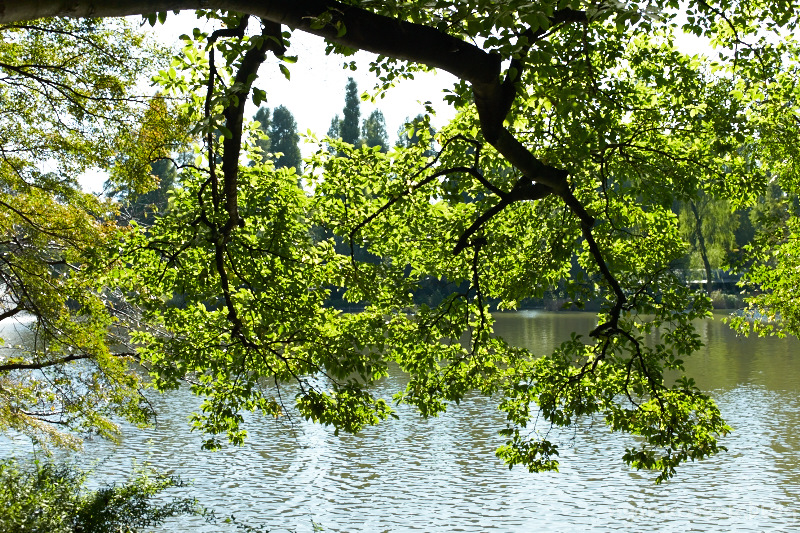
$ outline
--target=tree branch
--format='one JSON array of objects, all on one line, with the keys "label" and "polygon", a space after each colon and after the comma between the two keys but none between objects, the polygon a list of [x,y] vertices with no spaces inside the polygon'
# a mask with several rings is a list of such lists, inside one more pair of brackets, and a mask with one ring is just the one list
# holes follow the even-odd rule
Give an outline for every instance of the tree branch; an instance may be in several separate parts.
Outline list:
[{"label": "tree branch", "polygon": [[489,82],[496,81],[500,71],[500,57],[486,53],[481,48],[433,28],[383,16],[358,7],[331,0],[141,0],[128,2],[79,0],[67,3],[60,0],[43,0],[35,2],[0,2],[0,23],[12,22],[50,17],[96,18],[141,15],[155,12],[206,9],[218,9],[250,14],[266,20],[316,35],[345,46],[427,65],[445,70],[462,79]]},{"label": "tree branch", "polygon": [[[209,0],[201,2],[182,0],[143,0],[121,3],[108,0],[96,2],[78,1],[70,3],[68,8],[58,0],[42,0],[32,5],[25,3],[0,3],[0,23],[50,16],[93,17],[127,16],[162,11],[204,8],[228,10],[255,15],[265,20],[326,38],[330,41],[351,48],[363,50],[444,70],[472,85],[484,138],[524,174],[552,189],[560,196],[567,191],[566,171],[543,164],[501,125],[509,109],[509,90],[513,95],[513,77],[504,84],[500,82],[501,56],[431,27],[396,19],[332,0]],[[556,12],[551,19],[552,23],[588,21],[584,12],[565,9]]]},{"label": "tree branch", "polygon": [[[50,360],[42,362],[28,363],[18,363],[0,364],[0,372],[5,372],[17,370],[41,370],[50,367],[81,360],[91,359],[95,358],[95,355],[85,353],[66,356],[62,358]],[[133,352],[121,352],[112,354],[116,357],[134,357],[137,355]]]}]

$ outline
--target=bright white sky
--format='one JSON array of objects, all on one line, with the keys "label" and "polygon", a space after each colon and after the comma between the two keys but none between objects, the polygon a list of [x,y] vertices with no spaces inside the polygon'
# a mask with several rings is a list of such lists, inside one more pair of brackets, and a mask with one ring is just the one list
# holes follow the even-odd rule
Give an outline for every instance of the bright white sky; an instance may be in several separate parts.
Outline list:
[{"label": "bright white sky", "polygon": [[[298,125],[298,132],[302,135],[309,131],[321,138],[328,132],[332,118],[337,114],[341,116],[344,105],[345,87],[349,76],[356,80],[360,93],[371,92],[377,81],[376,76],[367,69],[373,54],[361,52],[351,57],[325,56],[325,42],[321,39],[299,31],[293,33],[289,55],[298,56],[298,62],[289,66],[292,81],[287,80],[279,69],[277,60],[272,58],[260,68],[257,86],[267,92],[267,102],[261,104],[273,109],[283,104],[292,112]],[[443,101],[443,89],[451,87],[457,79],[446,72],[416,74],[414,79],[401,82],[375,103],[361,102],[362,121],[377,107],[384,115],[390,142],[394,144],[398,130],[408,119],[425,112],[423,102],[431,101],[438,114],[433,121],[434,126],[441,127],[454,116],[454,110]],[[144,29],[153,33],[163,45],[180,46],[179,36],[184,33],[191,35],[193,27],[198,27],[207,32],[214,30],[205,19],[198,20],[192,12],[183,12],[177,15],[170,13],[164,25],[159,24],[151,28],[146,22]],[[104,173],[89,173],[78,179],[84,190],[99,193],[106,178]],[[357,71],[342,68],[343,64],[355,60],[359,66]],[[312,153],[315,147],[300,145],[304,154]],[[247,113],[251,118],[257,110],[251,101]],[[134,20],[137,24],[141,19],[135,16]]]},{"label": "bright white sky", "polygon": [[[345,87],[349,77],[354,77],[361,93],[367,91],[371,92],[377,81],[376,76],[368,70],[369,62],[375,55],[363,51],[346,58],[338,55],[326,56],[324,52],[325,46],[323,39],[296,30],[292,35],[289,55],[298,56],[298,63],[289,66],[292,80],[287,80],[278,68],[278,61],[272,57],[260,70],[258,86],[267,91],[267,105],[271,109],[284,104],[293,114],[298,124],[298,132],[304,132],[309,129],[320,136],[326,134],[333,116],[337,113],[341,116],[344,105]],[[451,87],[457,81],[455,77],[445,72],[418,74],[415,79],[402,82],[375,104],[362,101],[361,110],[362,120],[377,108],[381,110],[386,120],[390,141],[394,141],[397,130],[409,119],[425,111],[422,103],[430,99],[440,116],[436,123],[445,124],[454,114],[442,99],[443,89]],[[180,33],[189,33],[199,22],[193,14],[185,12],[178,16],[170,15],[163,29],[156,28],[163,35],[165,44],[175,43]],[[343,63],[355,60],[360,68],[356,71],[343,68]]]},{"label": "bright white sky", "polygon": [[[278,61],[273,58],[260,68],[257,86],[268,92],[266,106],[272,109],[280,105],[286,106],[296,118],[299,133],[304,134],[309,131],[321,137],[327,133],[332,118],[337,114],[341,115],[344,104],[345,86],[349,76],[356,80],[360,93],[371,92],[377,81],[375,75],[368,70],[371,54],[362,51],[351,57],[325,56],[325,45],[322,39],[298,31],[293,34],[289,54],[298,56],[298,63],[289,66],[291,73],[291,81],[285,79],[278,66]],[[454,109],[443,101],[444,89],[452,87],[456,78],[445,72],[415,74],[415,80],[404,80],[387,93],[385,98],[374,103],[361,102],[361,115],[364,119],[376,108],[381,110],[385,117],[390,143],[395,142],[397,132],[407,119],[424,112],[423,102],[430,101],[437,113],[432,122],[437,128],[445,125],[455,114]],[[170,13],[164,25],[158,24],[154,27],[145,24],[144,29],[153,33],[163,45],[178,47],[180,34],[191,34],[194,26],[209,32],[213,30],[205,19],[198,20],[193,12],[185,11],[178,15]],[[90,173],[78,178],[84,190],[99,193],[106,178],[104,173]],[[690,54],[709,48],[687,36],[681,47]],[[343,63],[355,60],[359,66],[356,72],[343,68]],[[305,155],[314,151],[314,146],[300,146]],[[251,104],[247,114],[252,117],[257,109]],[[131,19],[138,23],[141,19],[137,17]]]},{"label": "bright white sky", "polygon": [[[284,104],[293,114],[298,124],[298,132],[309,130],[319,135],[326,135],[333,117],[337,113],[341,118],[344,105],[345,87],[349,77],[353,77],[358,84],[359,92],[372,92],[377,82],[376,76],[368,70],[368,64],[373,55],[361,51],[352,57],[326,56],[322,39],[297,31],[292,37],[290,54],[299,56],[297,64],[289,65],[292,80],[287,80],[279,70],[277,60],[272,60],[262,67],[258,86],[267,91],[267,106],[271,108]],[[377,100],[374,104],[368,101],[361,104],[361,118],[366,118],[375,108],[380,109],[385,118],[390,141],[394,141],[398,129],[410,118],[424,112],[423,102],[431,101],[437,111],[437,124],[444,125],[455,113],[443,100],[443,89],[451,87],[456,81],[455,77],[445,72],[416,74],[414,80],[405,80],[387,93],[384,99]],[[359,68],[355,72],[341,67],[345,59],[357,61]]]}]

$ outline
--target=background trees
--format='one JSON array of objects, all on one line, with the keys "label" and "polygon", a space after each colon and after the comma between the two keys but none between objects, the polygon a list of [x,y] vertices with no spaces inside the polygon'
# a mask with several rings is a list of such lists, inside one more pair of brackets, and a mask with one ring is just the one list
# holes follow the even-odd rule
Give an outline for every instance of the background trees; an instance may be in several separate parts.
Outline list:
[{"label": "background trees", "polygon": [[302,158],[299,143],[299,136],[297,132],[297,125],[292,114],[285,106],[281,105],[274,109],[270,119],[270,110],[264,107],[260,108],[253,119],[259,124],[259,130],[266,136],[256,140],[255,144],[261,151],[261,157],[269,153],[280,153],[281,155],[276,158],[274,163],[277,168],[291,167],[295,168],[298,174],[302,174]]},{"label": "background trees", "polygon": [[253,118],[257,125],[259,130],[265,134],[254,141],[254,145],[260,150],[262,154],[266,154],[270,152],[271,146],[271,140],[268,134],[271,124],[270,109],[266,107],[260,107]]},{"label": "background trees", "polygon": [[371,112],[369,116],[360,123],[361,109],[360,110],[361,100],[358,94],[358,87],[353,78],[348,78],[348,82],[345,87],[345,104],[343,110],[343,119],[339,118],[338,114],[332,119],[330,128],[327,133],[328,137],[339,140],[356,147],[365,146],[371,148],[379,146],[384,153],[388,150],[389,144],[385,120],[382,112],[377,109]]},{"label": "background trees", "polygon": [[352,145],[358,145],[360,138],[360,100],[356,83],[353,78],[349,78],[345,90],[345,105],[343,109],[343,116],[339,125],[339,137],[345,142]]},{"label": "background trees", "polygon": [[172,159],[159,159],[151,164],[150,175],[157,179],[157,188],[145,192],[137,193],[131,190],[127,185],[123,184],[106,191],[107,196],[114,197],[120,202],[119,207],[120,211],[119,218],[123,225],[132,221],[148,226],[152,224],[158,214],[164,212],[168,206],[170,191],[177,186],[177,168]]},{"label": "background trees", "polygon": [[347,143],[356,146],[360,145],[360,101],[357,85],[353,78],[349,78],[345,88],[345,104],[343,110],[343,116],[341,119],[337,113],[332,120],[330,128],[327,135],[332,138],[338,138]]},{"label": "background trees", "polygon": [[739,214],[732,211],[730,205],[725,200],[716,200],[704,194],[698,198],[690,199],[683,204],[679,216],[679,220],[684,238],[691,244],[691,253],[689,257],[689,268],[701,266],[704,272],[705,290],[710,293],[715,279],[712,268],[716,271],[722,268],[729,267],[734,249],[737,249],[736,235],[739,224]]},{"label": "background trees", "polygon": [[[617,5],[461,1],[457,2],[277,2],[237,3],[238,12],[203,12],[219,29],[194,33],[159,80],[165,91],[188,101],[183,109],[203,141],[170,210],[145,233],[129,233],[124,242],[126,267],[112,281],[140,310],[147,327],[136,333],[140,357],[162,389],[189,377],[206,404],[194,423],[211,434],[207,446],[217,446],[220,434],[237,443],[244,439],[241,410],[280,415],[282,383],[297,382],[296,406],[303,416],[351,432],[391,416],[389,404],[369,389],[394,364],[408,374],[408,384],[393,397],[432,417],[473,389],[498,397],[508,421],[501,458],[537,471],[557,468],[557,444],[531,430],[538,419],[563,426],[582,416],[601,416],[610,428],[642,437],[622,457],[634,467],[657,469],[659,480],[669,478],[681,462],[719,452],[718,436],[729,431],[712,400],[682,374],[683,359],[699,347],[692,320],[709,314],[708,298],[684,286],[672,267],[686,251],[672,206],[707,194],[744,207],[765,190],[769,165],[790,190],[797,172],[774,145],[775,132],[795,132],[797,45],[792,39],[763,39],[758,28],[791,33],[797,27],[782,3],[689,3],[683,30],[711,39],[721,51],[715,62],[683,53],[674,46],[675,4]],[[461,79],[448,97],[460,114],[439,133],[435,153],[428,139],[387,152],[360,150],[356,90],[348,84],[344,119],[334,123],[342,142],[309,158],[307,175],[313,195],[297,189],[296,176],[267,162],[244,168],[238,164],[249,148],[242,136],[244,106],[267,54],[289,62],[284,26],[326,37],[333,52],[366,49],[380,54],[370,66],[385,87],[421,68],[442,68]],[[529,354],[493,336],[488,301],[513,309],[521,299],[537,297],[556,284],[576,302],[599,299],[598,327],[565,343],[551,354]],[[429,278],[449,280],[452,289],[437,306],[414,305],[413,291]],[[342,314],[324,306],[332,289],[367,307],[359,314]],[[93,3],[97,16],[132,13],[142,6]],[[350,253],[339,253],[332,239],[313,240],[308,236],[316,226],[349,244]],[[359,245],[382,261],[366,261],[352,253]],[[789,264],[794,252],[789,238],[778,244]],[[167,303],[176,289],[187,296],[181,307]],[[643,338],[658,329],[662,342],[651,346]],[[22,17],[23,8],[12,6],[1,17]],[[582,280],[570,277],[576,264],[586,274]]]},{"label": "background trees", "polygon": [[272,150],[277,153],[281,153],[281,156],[276,159],[275,164],[276,168],[291,167],[295,168],[298,174],[302,172],[302,160],[299,145],[299,136],[297,133],[297,125],[292,115],[285,106],[278,106],[273,112],[272,121],[270,131],[272,142]]},{"label": "background trees", "polygon": [[386,129],[386,125],[383,113],[379,110],[374,110],[364,121],[362,125],[362,134],[363,144],[367,147],[371,148],[376,147],[380,147],[382,151],[386,152],[389,146],[388,135]]}]

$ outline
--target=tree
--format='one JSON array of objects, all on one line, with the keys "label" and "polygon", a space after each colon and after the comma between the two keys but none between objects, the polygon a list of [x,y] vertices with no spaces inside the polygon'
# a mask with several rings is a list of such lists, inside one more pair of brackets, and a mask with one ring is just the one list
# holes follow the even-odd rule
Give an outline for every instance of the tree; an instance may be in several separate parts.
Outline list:
[{"label": "tree", "polygon": [[0,526],[5,533],[41,532],[62,533],[102,533],[110,531],[134,532],[161,524],[168,518],[184,514],[199,515],[205,514],[194,499],[174,498],[168,503],[155,504],[152,500],[167,488],[181,486],[180,480],[142,469],[120,486],[110,484],[96,490],[86,489],[88,473],[72,465],[38,461],[26,464],[7,459],[0,462],[0,504],[4,511],[0,517]]},{"label": "tree", "polygon": [[138,194],[131,191],[127,186],[122,185],[106,191],[107,196],[117,198],[120,202],[120,222],[126,224],[132,221],[147,226],[151,225],[159,213],[163,213],[168,208],[169,193],[177,184],[177,167],[171,159],[161,159],[152,163],[149,174],[156,178],[158,184],[157,188]]},{"label": "tree", "polygon": [[338,114],[334,116],[327,134],[331,139],[339,139],[344,142],[353,146],[359,147],[361,145],[360,108],[360,100],[357,85],[353,78],[349,78],[345,88],[345,105],[343,109],[343,116],[341,119]]},{"label": "tree", "polygon": [[[350,432],[392,416],[388,402],[372,395],[370,385],[395,364],[409,375],[407,386],[394,397],[432,417],[473,390],[497,396],[508,420],[499,457],[534,470],[557,469],[558,445],[535,431],[536,420],[564,426],[583,416],[601,416],[611,429],[640,436],[622,458],[634,467],[657,469],[659,481],[671,477],[680,463],[720,452],[718,437],[729,431],[712,400],[682,374],[683,359],[699,347],[692,320],[709,314],[708,298],[683,286],[669,267],[685,250],[671,205],[705,191],[744,206],[765,188],[767,165],[789,182],[793,176],[768,132],[795,128],[798,49],[792,40],[762,38],[760,31],[794,32],[798,23],[785,3],[688,3],[682,30],[712,39],[721,53],[713,68],[701,57],[689,57],[674,47],[674,3],[655,1],[642,10],[637,5],[545,2],[337,2],[329,0],[211,2],[203,14],[222,23],[220,29],[188,38],[185,53],[173,60],[184,72],[160,76],[163,89],[188,96],[187,111],[203,138],[202,161],[186,172],[172,208],[149,231],[126,237],[127,268],[116,282],[140,309],[149,328],[136,332],[139,354],[161,388],[173,387],[187,375],[197,376],[192,388],[206,400],[194,423],[211,434],[207,446],[217,446],[219,433],[236,443],[244,440],[242,409],[280,415],[282,383],[297,383],[296,405],[303,416]],[[371,67],[386,86],[423,68],[441,68],[460,78],[448,98],[460,111],[454,122],[439,132],[439,150],[432,159],[419,144],[384,153],[336,146],[347,158],[322,151],[314,155],[308,175],[314,196],[306,196],[286,169],[241,166],[244,102],[268,53],[289,62],[282,26],[326,37],[333,53],[361,49],[380,54]],[[602,297],[598,326],[585,337],[577,335],[550,354],[531,354],[492,335],[488,301],[512,309],[520,299],[537,296],[557,282],[577,301]],[[312,242],[308,229],[317,224],[384,259],[374,264],[336,253],[331,241]],[[438,307],[414,306],[409,295],[428,276],[451,280],[455,289]],[[134,14],[153,8],[153,3],[76,2],[72,14],[104,17]],[[7,5],[0,21],[59,14],[61,2]],[[330,286],[344,289],[348,300],[369,302],[363,313],[343,315],[324,305]],[[457,175],[460,191],[476,201],[450,201],[441,184]],[[164,306],[175,289],[187,295],[184,307]],[[567,277],[575,260],[586,273],[589,284]],[[642,338],[658,329],[662,343],[648,346]],[[160,3],[162,9],[190,8],[188,1]],[[248,35],[250,16],[260,17],[260,27]]]},{"label": "tree", "polygon": [[360,100],[357,85],[353,78],[348,78],[348,83],[346,84],[345,101],[345,105],[343,109],[343,117],[339,125],[339,135],[342,141],[355,146],[360,145]]},{"label": "tree", "polygon": [[260,108],[254,119],[258,124],[258,129],[264,135],[255,141],[255,145],[259,148],[262,155],[272,152],[282,154],[274,161],[276,168],[294,167],[299,175],[302,170],[302,157],[299,146],[299,136],[297,132],[297,125],[291,112],[284,106],[279,106],[272,112],[272,116],[270,120],[270,110],[264,107]]},{"label": "tree", "polygon": [[407,117],[404,125],[399,128],[397,133],[398,139],[395,146],[399,147],[408,148],[419,143],[422,135],[426,141],[430,146],[426,153],[430,156],[435,155],[434,146],[435,131],[430,125],[430,117],[426,117],[425,115],[419,114],[412,121]]},{"label": "tree", "polygon": [[333,139],[336,139],[341,137],[340,131],[341,127],[341,120],[337,113],[331,121],[331,124],[327,133],[327,136]]},{"label": "tree", "polygon": [[263,136],[257,139],[254,144],[259,149],[261,154],[268,154],[271,150],[271,138],[269,134],[271,127],[270,109],[266,107],[260,107],[253,119],[257,123],[259,131],[263,133]]},{"label": "tree", "polygon": [[750,211],[749,218],[753,227],[753,239],[746,245],[740,267],[744,274],[744,286],[751,292],[744,312],[730,321],[740,333],[754,332],[760,335],[777,335],[782,337],[788,334],[797,336],[800,332],[800,315],[792,295],[791,285],[797,281],[795,269],[792,265],[798,256],[794,241],[800,213],[796,193],[789,195],[773,183]]},{"label": "tree", "polygon": [[691,199],[683,203],[679,216],[679,220],[683,236],[690,244],[693,252],[699,255],[705,274],[705,289],[710,295],[713,281],[712,268],[722,268],[729,265],[729,260],[733,250],[736,246],[736,231],[739,225],[738,214],[732,212],[729,203],[723,200],[715,200],[704,194],[697,198]]},{"label": "tree", "polygon": [[297,125],[293,116],[289,110],[283,106],[278,106],[273,112],[272,124],[270,128],[270,137],[272,144],[272,151],[283,154],[274,161],[276,168],[290,167],[295,169],[299,175],[302,170],[302,158],[299,146],[299,136],[297,133]]},{"label": "tree", "polygon": [[[114,437],[117,426],[111,419],[123,417],[135,423],[145,423],[152,411],[139,394],[141,378],[129,370],[127,362],[136,359],[133,350],[111,348],[118,343],[111,327],[117,319],[100,281],[108,274],[117,230],[114,223],[116,205],[80,191],[75,177],[94,166],[113,171],[113,179],[125,182],[131,194],[143,193],[155,184],[148,165],[164,155],[162,123],[168,109],[163,99],[140,97],[130,91],[145,68],[158,67],[165,58],[126,22],[58,20],[0,24],[0,101],[3,107],[0,128],[0,320],[21,320],[31,340],[0,362],[0,430],[17,430],[45,446],[49,444],[77,446],[80,442],[62,429]],[[127,150],[135,140],[136,149]]]},{"label": "tree", "polygon": [[380,110],[374,110],[364,122],[362,126],[362,132],[363,144],[369,148],[380,147],[381,151],[386,152],[389,146],[388,137],[386,130],[385,118]]}]

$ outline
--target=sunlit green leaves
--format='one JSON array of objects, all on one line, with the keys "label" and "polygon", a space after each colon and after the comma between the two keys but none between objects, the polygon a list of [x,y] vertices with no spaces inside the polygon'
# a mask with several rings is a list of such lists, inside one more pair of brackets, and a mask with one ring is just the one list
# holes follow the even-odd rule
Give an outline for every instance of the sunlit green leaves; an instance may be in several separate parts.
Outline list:
[{"label": "sunlit green leaves", "polygon": [[[168,96],[183,101],[179,116],[189,117],[190,133],[203,139],[171,199],[168,211],[148,230],[134,228],[125,237],[115,276],[104,276],[139,311],[133,340],[157,387],[167,390],[186,380],[205,401],[192,422],[210,435],[206,447],[217,447],[223,438],[238,444],[246,439],[245,410],[283,417],[292,403],[302,416],[352,433],[392,416],[387,398],[374,398],[371,385],[396,364],[409,378],[392,399],[414,405],[423,416],[436,416],[474,391],[497,396],[507,417],[506,444],[497,453],[511,465],[523,464],[533,471],[557,469],[558,443],[536,432],[536,424],[570,426],[587,417],[602,418],[612,430],[630,433],[640,439],[623,457],[631,466],[658,470],[659,481],[674,475],[676,465],[721,451],[717,439],[728,431],[713,403],[682,373],[683,361],[701,346],[692,322],[709,314],[709,300],[683,285],[673,269],[686,251],[687,224],[674,211],[707,196],[725,208],[751,204],[773,179],[785,186],[797,184],[796,149],[784,141],[797,132],[797,47],[793,40],[767,38],[757,32],[760,24],[779,35],[796,25],[777,10],[788,2],[649,3],[623,2],[432,1],[364,1],[351,3],[393,20],[427,26],[425,35],[462,39],[497,56],[497,71],[456,85],[446,97],[460,112],[433,140],[427,123],[392,151],[360,148],[331,139],[308,159],[303,179],[258,157],[248,134],[239,169],[238,132],[230,113],[245,98],[261,104],[267,95],[237,75],[246,55],[271,42],[239,30],[242,13],[204,11],[198,14],[227,31],[184,36],[185,48],[155,78]],[[531,354],[493,337],[490,310],[540,298],[553,289],[577,304],[590,302],[600,309],[597,329],[572,338],[550,354]],[[783,219],[779,238],[763,241],[751,279],[786,299],[790,287],[769,271],[777,262],[795,265],[794,224]],[[372,64],[379,94],[425,67],[408,65],[415,43],[397,58],[379,56]],[[330,9],[312,15],[311,30],[328,30],[330,53],[353,54],[347,38],[359,30]],[[678,50],[671,21],[680,7],[686,14],[685,28],[719,47],[713,62]],[[134,148],[163,157],[164,128],[142,128]],[[792,325],[791,311],[763,298],[759,302]],[[97,86],[115,91],[114,79],[102,79]],[[72,102],[77,117],[86,94]],[[288,57],[278,68],[288,79]]]}]

